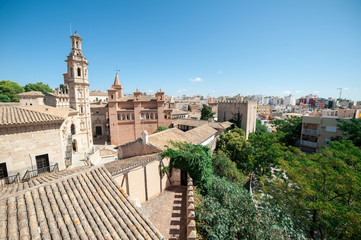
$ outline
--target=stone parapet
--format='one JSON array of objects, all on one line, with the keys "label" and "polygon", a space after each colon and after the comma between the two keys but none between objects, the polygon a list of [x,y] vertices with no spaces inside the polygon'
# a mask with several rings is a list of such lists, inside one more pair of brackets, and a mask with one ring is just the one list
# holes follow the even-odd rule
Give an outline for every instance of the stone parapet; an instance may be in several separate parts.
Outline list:
[{"label": "stone parapet", "polygon": [[193,187],[193,183],[192,178],[188,177],[187,185],[186,198],[186,204],[187,212],[186,210],[187,218],[186,216],[187,222],[187,240],[194,239],[196,239],[196,230],[195,215],[194,196]]}]

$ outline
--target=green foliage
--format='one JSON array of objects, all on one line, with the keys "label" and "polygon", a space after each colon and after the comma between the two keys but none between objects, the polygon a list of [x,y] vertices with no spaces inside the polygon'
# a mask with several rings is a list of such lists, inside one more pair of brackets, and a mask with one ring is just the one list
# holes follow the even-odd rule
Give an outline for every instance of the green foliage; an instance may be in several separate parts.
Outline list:
[{"label": "green foliage", "polygon": [[346,139],[350,140],[357,146],[361,146],[361,119],[348,119],[350,120],[337,119],[338,122],[340,122],[336,125],[343,131],[343,135],[347,136],[346,137]]},{"label": "green foliage", "polygon": [[221,240],[246,239],[301,239],[302,234],[296,230],[297,227],[290,218],[288,213],[277,207],[272,206],[266,203],[260,203],[263,208],[257,209],[250,195],[247,190],[232,183],[224,179],[214,176],[212,182],[212,190],[203,198],[202,202],[196,209],[197,225],[197,229],[204,239],[217,239]]},{"label": "green foliage", "polygon": [[34,84],[32,83],[30,83],[24,86],[25,92],[33,91],[48,92],[54,93],[52,92],[54,92],[53,88],[52,90],[48,84],[41,83],[43,82],[39,82]]},{"label": "green foliage", "polygon": [[211,186],[213,168],[212,170],[212,161],[210,148],[208,146],[196,145],[184,142],[178,142],[176,143],[172,142],[173,148],[168,147],[161,155],[163,158],[168,157],[170,158],[170,172],[174,168],[180,169],[186,172],[190,175],[193,180],[193,183],[200,188],[203,194],[207,193]]},{"label": "green foliage", "polygon": [[214,174],[220,177],[224,177],[230,181],[236,183],[240,186],[244,185],[246,183],[247,179],[237,167],[236,163],[232,161],[228,158],[226,154],[221,151],[217,151],[217,152],[213,154],[212,161],[213,168]]},{"label": "green foliage", "polygon": [[267,128],[266,126],[262,124],[260,120],[257,120],[256,123],[256,129],[255,133],[258,134],[263,133],[267,133]]},{"label": "green foliage", "polygon": [[298,140],[300,140],[302,127],[302,117],[293,117],[288,119],[282,120],[275,120],[274,123],[277,129],[277,130],[281,137],[280,142],[284,143],[287,145],[295,145]]},{"label": "green foliage", "polygon": [[0,94],[0,102],[10,102],[10,98],[6,95],[2,94]]},{"label": "green foliage", "polygon": [[361,234],[361,150],[352,144],[352,142],[347,140],[342,140],[339,142],[331,142],[329,146],[324,147],[320,153],[305,155],[293,154],[279,161],[281,168],[285,170],[287,177],[280,177],[265,184],[264,190],[273,197],[274,201],[291,207],[294,218],[299,220],[308,231],[312,238],[329,239],[357,239]]},{"label": "green foliage", "polygon": [[18,102],[20,98],[16,97],[16,94],[24,92],[24,89],[19,85],[15,82],[13,82],[9,80],[3,80],[1,81],[0,82],[0,93],[9,97],[11,102]]},{"label": "green foliage", "polygon": [[216,113],[212,112],[212,108],[205,104],[203,104],[203,107],[201,111],[201,120],[205,120],[212,119],[214,118],[214,114]]},{"label": "green foliage", "polygon": [[244,131],[241,129],[236,127],[233,129],[225,134],[221,134],[218,142],[217,143],[217,150],[220,150],[226,154],[232,161],[236,162],[238,168],[242,170],[244,173],[248,173],[251,169],[247,158],[248,154],[243,150],[247,148],[249,144],[246,140]]},{"label": "green foliage", "polygon": [[164,126],[159,126],[158,129],[153,133],[156,133],[169,129],[168,127]]}]

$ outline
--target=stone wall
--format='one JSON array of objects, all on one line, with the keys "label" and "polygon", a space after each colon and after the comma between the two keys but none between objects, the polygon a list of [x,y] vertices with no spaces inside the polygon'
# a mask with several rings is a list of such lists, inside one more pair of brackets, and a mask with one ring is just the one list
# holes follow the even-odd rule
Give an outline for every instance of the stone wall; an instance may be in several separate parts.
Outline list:
[{"label": "stone wall", "polygon": [[37,169],[36,160],[36,156],[41,155],[48,154],[50,166],[56,163],[59,165],[59,170],[65,169],[65,165],[60,132],[60,124],[54,124],[30,125],[24,126],[0,128],[0,162],[5,162],[7,167],[8,175],[10,176],[18,173],[19,171],[21,178],[27,170]]}]

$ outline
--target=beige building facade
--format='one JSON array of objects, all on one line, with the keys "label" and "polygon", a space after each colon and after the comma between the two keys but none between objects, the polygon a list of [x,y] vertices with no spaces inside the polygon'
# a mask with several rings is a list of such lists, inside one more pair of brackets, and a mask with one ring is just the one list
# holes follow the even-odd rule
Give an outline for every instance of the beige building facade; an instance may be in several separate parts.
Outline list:
[{"label": "beige building facade", "polygon": [[218,121],[222,122],[232,120],[235,115],[240,114],[242,118],[241,125],[241,127],[245,132],[247,140],[248,138],[249,133],[254,132],[256,128],[257,103],[256,101],[241,101],[231,100],[228,100],[224,101],[219,101],[218,104]]},{"label": "beige building facade", "polygon": [[302,122],[302,128],[300,146],[301,150],[307,152],[317,152],[321,150],[323,145],[327,144],[334,137],[339,136],[343,136],[342,132],[337,126],[338,122],[336,117],[320,117],[304,116]]}]

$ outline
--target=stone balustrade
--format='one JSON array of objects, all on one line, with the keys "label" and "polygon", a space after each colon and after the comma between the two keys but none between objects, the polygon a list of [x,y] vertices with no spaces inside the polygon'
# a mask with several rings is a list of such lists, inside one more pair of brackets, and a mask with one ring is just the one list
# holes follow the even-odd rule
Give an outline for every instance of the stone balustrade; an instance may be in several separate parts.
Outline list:
[{"label": "stone balustrade", "polygon": [[193,187],[193,183],[192,178],[188,177],[187,185],[186,198],[186,204],[187,212],[186,210],[187,218],[187,240],[194,239],[196,239],[196,230],[195,215],[194,196]]}]

